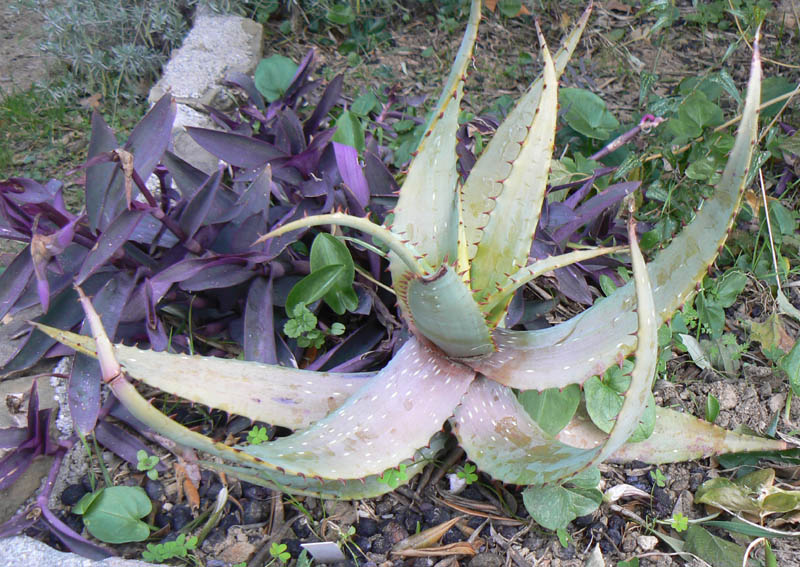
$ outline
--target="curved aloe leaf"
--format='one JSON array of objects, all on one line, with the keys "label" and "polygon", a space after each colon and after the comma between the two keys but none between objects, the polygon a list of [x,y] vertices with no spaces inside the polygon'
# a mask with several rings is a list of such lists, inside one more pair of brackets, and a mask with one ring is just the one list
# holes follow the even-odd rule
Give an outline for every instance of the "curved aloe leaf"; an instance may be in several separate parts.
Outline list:
[{"label": "curved aloe leaf", "polygon": [[499,324],[505,314],[505,307],[518,289],[534,279],[550,271],[600,256],[625,250],[627,246],[618,246],[614,247],[600,247],[583,250],[579,250],[559,255],[541,259],[521,269],[508,277],[510,284],[501,290],[485,298],[486,305],[483,309],[490,324]]},{"label": "curved aloe leaf", "polygon": [[[458,177],[456,147],[456,134],[464,81],[475,41],[480,20],[481,0],[473,0],[466,30],[458,53],[449,76],[418,149],[418,153],[411,163],[394,212],[392,231],[417,248],[431,265],[438,266],[447,257],[455,260],[458,223],[456,200],[456,184]],[[407,270],[390,255],[392,277],[396,282]]]},{"label": "curved aloe leaf", "polygon": [[[694,460],[728,453],[762,451],[776,451],[790,449],[789,445],[783,441],[764,438],[732,432],[690,415],[666,408],[656,407],[656,423],[654,431],[648,439],[635,443],[627,443],[614,452],[608,459],[613,462],[629,462],[634,460],[652,464],[658,464]],[[587,448],[594,447],[605,439],[606,435],[594,425],[586,413],[579,411],[575,418],[557,435],[557,439],[571,446]]]},{"label": "curved aloe leaf", "polygon": [[[346,374],[308,371],[240,360],[184,355],[148,350],[117,344],[114,348],[114,356],[127,375],[151,386],[192,401],[252,419],[294,429],[308,426],[337,408],[351,395],[373,377],[375,373]],[[93,338],[34,323],[39,330],[80,353],[97,358],[96,344]]]},{"label": "curved aloe leaf", "polygon": [[483,381],[472,386],[456,413],[456,434],[469,457],[480,469],[505,482],[517,484],[542,484],[560,481],[588,467],[596,465],[623,445],[635,430],[646,407],[657,362],[657,334],[656,315],[646,267],[635,237],[635,225],[630,221],[629,232],[634,278],[637,297],[637,334],[636,363],[631,374],[631,381],[623,404],[611,433],[599,443],[580,448],[565,445],[542,431],[517,400],[510,389],[494,382],[488,384]]},{"label": "curved aloe leaf", "polygon": [[[480,302],[484,295],[511,284],[508,274],[526,265],[534,233],[538,222],[547,182],[553,148],[557,115],[557,80],[554,65],[540,32],[544,62],[544,81],[538,106],[526,116],[527,120],[516,122],[506,121],[512,130],[508,135],[510,139],[520,139],[521,143],[506,143],[500,156],[484,153],[479,159],[464,186],[462,202],[465,207],[462,219],[465,224],[465,232],[469,232],[471,223],[477,222],[477,247],[471,263],[470,277],[472,289],[480,291],[476,299]],[[474,210],[482,204],[466,198],[476,190],[486,197],[488,209]],[[476,170],[481,162],[487,160],[491,164],[493,177]]]},{"label": "curved aloe leaf", "polygon": [[329,214],[316,215],[290,222],[262,236],[254,242],[253,247],[269,239],[277,237],[297,229],[330,224],[340,226],[344,226],[358,230],[380,240],[387,245],[396,258],[400,259],[413,274],[422,275],[433,271],[427,263],[421,259],[420,253],[413,247],[403,242],[392,232],[371,222],[367,219],[340,213],[333,213]]},{"label": "curved aloe leaf", "polygon": [[411,456],[439,430],[467,389],[474,376],[471,370],[459,364],[453,363],[422,345],[416,338],[411,338],[396,354],[387,366],[336,410],[307,429],[268,443],[241,448],[246,453],[288,473],[336,479],[359,478],[372,474],[378,474]]},{"label": "curved aloe leaf", "polygon": [[469,459],[475,463],[480,470],[503,482],[526,485],[531,484],[539,485],[558,481],[588,466],[601,450],[600,446],[589,449],[572,447],[558,441],[542,431],[517,400],[511,389],[481,376],[473,382],[453,417],[453,430]]},{"label": "curved aloe leaf", "polygon": [[[620,357],[631,353],[636,343],[631,336],[636,327],[633,284],[629,283],[581,314],[566,322],[545,330],[524,332],[496,329],[493,335],[498,351],[470,364],[476,370],[504,384],[521,389],[542,389],[583,382],[592,375],[599,374]],[[650,279],[654,287],[655,308],[660,322],[665,320],[694,293],[696,283],[700,281],[726,239],[738,210],[756,139],[761,77],[759,54],[755,48],[743,116],[730,157],[714,194],[704,202],[693,220],[648,266]],[[581,357],[574,356],[579,348]]]},{"label": "curved aloe leaf", "polygon": [[[244,481],[282,491],[322,498],[331,498],[352,500],[377,497],[395,489],[397,485],[387,481],[380,475],[371,475],[360,479],[342,480],[328,480],[289,475],[278,472],[246,467],[238,467],[212,462],[202,462],[205,467],[231,474]],[[444,447],[447,436],[441,433],[435,435],[430,441],[429,445],[418,450],[413,458],[402,462],[395,468],[401,471],[404,478],[400,484],[405,484],[423,469],[426,464]]]},{"label": "curved aloe leaf", "polygon": [[400,300],[405,303],[414,324],[421,334],[438,346],[448,355],[459,358],[484,355],[494,350],[489,330],[477,305],[473,300],[471,292],[451,267],[444,264],[437,273],[430,277],[414,278],[407,282],[401,282],[395,286]]},{"label": "curved aloe leaf", "polygon": [[[503,181],[511,172],[511,162],[517,161],[521,152],[521,147],[528,135],[529,127],[533,124],[535,116],[534,110],[541,106],[541,96],[544,82],[543,78],[538,78],[531,85],[504,122],[498,128],[494,136],[474,166],[461,192],[464,229],[468,255],[470,259],[474,258],[478,250],[478,244],[482,239],[483,227],[487,225],[491,211],[495,209],[494,201],[501,193],[509,191],[508,187],[503,185]],[[592,10],[591,2],[560,49],[556,54],[554,64],[556,77],[561,75],[578,43]],[[529,202],[527,194],[523,200],[524,208],[539,211],[535,202]],[[527,261],[527,256],[523,259],[515,258],[521,268]],[[512,268],[506,268],[500,273],[513,271]],[[508,162],[507,166],[497,166]],[[502,167],[507,168],[504,173]]]}]

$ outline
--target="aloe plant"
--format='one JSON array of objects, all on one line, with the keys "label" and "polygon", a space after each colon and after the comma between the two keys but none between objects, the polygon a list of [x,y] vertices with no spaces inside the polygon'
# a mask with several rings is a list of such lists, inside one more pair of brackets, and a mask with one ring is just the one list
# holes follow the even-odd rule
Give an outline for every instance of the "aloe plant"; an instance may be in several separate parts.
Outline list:
[{"label": "aloe plant", "polygon": [[[324,373],[250,362],[152,352],[110,342],[89,299],[78,289],[94,338],[36,324],[39,329],[79,352],[99,358],[105,382],[133,415],[166,437],[224,459],[208,465],[246,479],[289,491],[326,497],[357,498],[377,495],[410,478],[442,445],[441,427],[447,422],[472,462],[492,477],[511,484],[536,485],[559,482],[606,459],[660,463],[734,451],[785,449],[783,442],[735,434],[671,410],[657,409],[653,433],[642,443],[626,443],[637,428],[647,406],[657,360],[657,328],[690,297],[725,240],[738,210],[756,137],[760,86],[759,57],[755,50],[743,116],[731,156],[715,192],[698,211],[693,221],[646,265],[637,243],[633,213],[628,224],[629,246],[585,249],[529,263],[531,245],[545,194],[556,129],[558,79],[577,44],[591,10],[591,5],[553,58],[539,32],[544,69],[491,140],[462,185],[457,172],[456,135],[464,79],[480,19],[480,1],[474,0],[461,48],[402,187],[391,226],[374,225],[369,219],[333,213],[293,221],[263,236],[258,243],[307,226],[336,225],[382,242],[389,250],[389,265],[400,311],[412,334],[385,368],[376,373]],[[554,269],[604,254],[621,253],[629,249],[634,279],[575,318],[541,331],[511,331],[503,325],[514,292],[537,276]],[[557,435],[546,433],[526,411],[515,392],[579,385],[632,353],[636,358],[622,406],[608,433],[601,431],[582,411]],[[138,393],[129,377],[193,401],[295,430],[291,435],[256,445],[232,447],[216,442],[171,421]]]}]

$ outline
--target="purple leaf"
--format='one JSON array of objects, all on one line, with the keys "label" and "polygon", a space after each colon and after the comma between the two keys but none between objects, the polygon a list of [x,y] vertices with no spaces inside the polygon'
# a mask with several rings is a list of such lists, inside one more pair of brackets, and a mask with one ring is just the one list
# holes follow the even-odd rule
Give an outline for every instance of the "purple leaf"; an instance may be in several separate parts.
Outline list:
[{"label": "purple leaf", "polygon": [[150,284],[150,280],[146,279],[141,289],[145,304],[145,329],[152,349],[156,351],[163,351],[168,348],[169,342],[162,322],[157,314],[157,301],[153,296],[153,290]]},{"label": "purple leaf", "polygon": [[171,141],[171,133],[177,109],[175,101],[170,94],[165,94],[149,111],[137,125],[131,133],[124,147],[134,156],[134,168],[143,180],[147,180],[153,172]]},{"label": "purple leaf", "polygon": [[217,262],[209,263],[202,272],[181,282],[179,286],[186,291],[193,292],[209,289],[215,289],[231,287],[247,281],[255,275],[254,267],[247,262],[237,258],[220,258]]},{"label": "purple leaf", "polygon": [[338,102],[340,98],[343,81],[343,75],[339,74],[328,84],[322,96],[316,106],[312,114],[303,125],[303,130],[307,138],[315,134],[319,125]]},{"label": "purple leaf", "polygon": [[30,252],[30,245],[19,253],[5,270],[0,275],[0,319],[3,318],[22,295],[33,273],[33,264]]},{"label": "purple leaf", "polygon": [[[67,288],[51,301],[51,309],[35,321],[51,326],[63,329],[69,329],[73,327],[83,319],[83,312],[77,301],[77,294],[73,289]],[[32,331],[26,338],[13,357],[4,367],[0,368],[0,375],[27,369],[37,363],[55,343],[55,340],[39,332]],[[91,278],[86,282],[85,287],[89,293],[94,293],[108,278],[107,274],[103,278]]]},{"label": "purple leaf", "polygon": [[358,151],[354,148],[337,142],[333,142],[333,148],[336,158],[336,162],[343,181],[350,190],[362,210],[369,204],[370,193],[366,178],[358,159]]},{"label": "purple leaf", "polygon": [[[91,166],[86,169],[85,197],[90,229],[95,233],[99,227],[102,209],[106,194],[114,176],[117,166],[110,162]],[[92,130],[88,153],[88,159],[113,150],[120,147],[113,132],[103,119],[99,112],[95,111],[92,116]]]},{"label": "purple leaf", "polygon": [[251,284],[248,293],[244,317],[244,359],[271,364],[277,364],[274,322],[273,317],[272,288],[272,278],[256,277]]},{"label": "purple leaf", "polygon": [[288,156],[271,144],[247,136],[207,129],[192,127],[187,127],[187,132],[199,145],[214,155],[234,166],[246,168],[258,168],[275,159]]},{"label": "purple leaf", "polygon": [[399,189],[396,181],[385,165],[378,156],[368,150],[365,154],[365,167],[364,172],[370,191],[372,195],[385,195],[395,197]]},{"label": "purple leaf", "polygon": [[222,170],[218,170],[208,178],[206,182],[192,197],[187,204],[182,213],[179,221],[179,225],[184,232],[187,239],[194,237],[198,229],[203,225],[210,210],[220,184],[222,176]]},{"label": "purple leaf", "polygon": [[193,166],[178,156],[168,151],[163,156],[163,163],[171,174],[175,183],[184,199],[190,199],[196,192],[208,179],[209,175]]},{"label": "purple leaf", "polygon": [[98,269],[107,263],[116,252],[126,243],[136,227],[146,213],[142,211],[132,210],[124,210],[108,227],[101,235],[95,246],[89,253],[75,279],[75,284],[82,285],[85,280]]},{"label": "purple leaf", "polygon": [[562,242],[567,240],[577,228],[596,218],[604,211],[610,207],[620,202],[624,197],[637,189],[641,182],[635,182],[624,182],[613,185],[591,198],[576,209],[575,208],[576,218],[575,219],[560,227],[554,232],[553,236],[554,242]]},{"label": "purple leaf", "polygon": [[273,131],[276,135],[276,140],[275,145],[282,148],[292,155],[300,153],[306,149],[306,142],[301,123],[295,113],[291,109],[287,109],[279,114],[276,126]]},{"label": "purple leaf", "polygon": [[300,62],[293,78],[282,99],[289,104],[294,103],[295,99],[302,95],[307,88],[309,75],[312,69],[312,63],[316,52],[311,48],[306,54]]},{"label": "purple leaf", "polygon": [[225,77],[225,82],[239,87],[245,91],[251,101],[262,113],[266,111],[266,107],[264,103],[263,97],[256,87],[254,81],[250,76],[240,72],[231,72]]},{"label": "purple leaf", "polygon": [[[145,450],[150,456],[152,453],[145,444],[136,437],[121,428],[106,421],[100,421],[97,425],[94,432],[98,442],[135,467],[139,461],[137,455],[138,451]],[[155,468],[160,472],[164,472],[168,469],[163,463],[159,461]],[[95,366],[100,366],[94,361]]]},{"label": "purple leaf", "polygon": [[[100,368],[94,359],[86,355],[78,353],[74,359],[68,386],[68,402],[76,431],[85,436],[95,428],[101,405],[101,381]],[[134,287],[134,277],[120,272],[106,283],[95,296],[93,300],[94,305],[101,317],[105,328],[110,337],[114,337],[123,309]],[[82,334],[90,334],[88,323],[84,322]]]}]

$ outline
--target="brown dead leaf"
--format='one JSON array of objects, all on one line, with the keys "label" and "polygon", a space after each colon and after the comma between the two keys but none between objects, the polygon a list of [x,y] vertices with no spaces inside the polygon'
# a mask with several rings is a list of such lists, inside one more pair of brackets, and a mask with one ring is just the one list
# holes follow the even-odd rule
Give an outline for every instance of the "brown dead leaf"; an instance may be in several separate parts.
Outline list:
[{"label": "brown dead leaf", "polygon": [[402,540],[395,545],[391,551],[398,552],[409,549],[421,549],[430,547],[434,545],[458,522],[464,519],[466,516],[459,516],[447,521],[412,535]]},{"label": "brown dead leaf", "polygon": [[178,501],[180,501],[183,495],[185,495],[187,502],[195,512],[200,506],[200,498],[197,486],[195,484],[190,478],[186,470],[182,464],[177,461],[174,465],[176,473],[176,478],[178,485]]},{"label": "brown dead leaf", "polygon": [[478,538],[473,542],[458,542],[442,546],[423,549],[408,549],[401,551],[392,551],[392,554],[404,557],[440,557],[458,555],[476,555],[478,551],[485,543],[482,539]]},{"label": "brown dead leaf", "polygon": [[130,210],[132,200],[134,161],[134,155],[118,147],[114,152],[122,168],[124,175],[124,186],[127,206]]},{"label": "brown dead leaf", "polygon": [[762,348],[771,349],[778,348],[787,353],[791,350],[795,343],[787,331],[780,315],[774,312],[767,320],[761,323],[752,320],[750,328],[750,337],[761,344]]},{"label": "brown dead leaf", "polygon": [[[489,10],[489,11],[494,12],[497,6],[498,0],[486,0],[485,5]],[[531,13],[526,6],[522,3],[520,10],[514,17],[518,17],[521,15],[530,15]]]},{"label": "brown dead leaf", "polygon": [[100,102],[102,98],[102,93],[96,93],[92,95],[79,100],[80,105],[85,108],[96,109],[100,108]]}]

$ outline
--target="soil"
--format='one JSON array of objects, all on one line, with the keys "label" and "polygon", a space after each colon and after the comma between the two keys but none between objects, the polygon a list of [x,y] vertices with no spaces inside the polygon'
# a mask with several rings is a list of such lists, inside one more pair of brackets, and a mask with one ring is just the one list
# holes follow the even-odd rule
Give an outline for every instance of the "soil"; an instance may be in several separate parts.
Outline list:
[{"label": "soil", "polygon": [[43,38],[43,18],[36,12],[22,8],[18,13],[6,4],[0,11],[0,95],[18,91],[25,91],[35,82],[45,79],[48,73],[48,60],[40,50],[39,45]]},{"label": "soil", "polygon": [[[221,522],[195,554],[208,565],[235,564],[264,553],[272,542],[284,542],[294,558],[300,553],[300,542],[346,539],[353,560],[370,565],[421,567],[528,565],[579,567],[598,543],[608,566],[639,556],[641,566],[704,565],[700,560],[678,558],[667,545],[652,537],[634,518],[668,519],[677,511],[691,518],[706,516],[706,510],[692,504],[692,494],[705,479],[728,474],[714,459],[659,467],[667,480],[662,487],[652,480],[653,465],[602,465],[603,490],[624,483],[645,491],[647,497],[626,499],[575,521],[568,529],[572,541],[563,547],[555,536],[528,521],[519,490],[482,478],[456,497],[449,494],[449,480],[439,468],[414,479],[410,485],[378,499],[356,502],[326,502],[304,497],[288,499],[266,489],[204,471],[196,481],[201,509],[210,504],[225,482],[232,497]],[[562,82],[567,86],[580,86],[597,92],[622,121],[638,111],[640,71],[656,68],[662,78],[657,88],[666,93],[684,79],[718,67],[729,45],[737,42],[736,32],[680,25],[661,33],[659,42],[647,38],[647,30],[656,20],[636,16],[634,8],[612,0],[596,7],[583,41]],[[298,60],[311,46],[316,47],[325,77],[346,71],[350,96],[356,97],[361,89],[384,84],[387,71],[395,76],[400,94],[434,96],[457,48],[461,29],[448,33],[423,18],[393,25],[391,41],[364,54],[355,68],[331,45],[316,45],[302,33],[288,42],[275,27],[266,32],[265,56],[277,51]],[[718,424],[730,429],[743,425],[763,433],[778,414],[778,432],[792,432],[800,421],[800,407],[794,403],[788,416],[782,413],[788,392],[786,380],[754,352],[748,352],[739,371],[733,375],[699,370],[686,355],[671,360],[667,377],[654,385],[657,403],[702,416],[710,393],[720,401]],[[531,20],[489,18],[483,21],[465,104],[477,113],[502,94],[520,95],[537,72],[537,63],[519,66],[519,53],[530,53],[536,62],[537,43]],[[177,476],[174,457],[163,455],[169,470],[154,482],[109,454],[105,456],[118,482],[144,486],[157,506],[152,522],[177,530],[193,517],[197,503]],[[23,34],[39,25],[31,14],[24,25],[0,19],[0,87],[11,84],[24,89],[32,67],[41,65],[32,35]],[[441,543],[476,542],[474,555],[404,558],[388,554],[393,544],[421,529],[428,529],[462,514],[469,509],[464,524],[448,529]],[[732,331],[746,332],[742,320],[762,320],[775,309],[771,295],[752,280],[738,301],[728,312],[728,325]],[[89,489],[84,462],[79,459],[66,472],[56,504],[66,522],[81,525],[65,508]],[[555,45],[577,16],[577,9],[551,7],[540,15],[549,44]],[[766,57],[783,60],[777,46],[797,41],[797,28],[782,28],[779,42],[775,23],[766,27],[762,44]],[[800,544],[793,538],[772,540],[779,565],[800,565]],[[749,59],[748,50],[738,48],[726,63],[738,85],[744,81]],[[778,467],[778,476],[789,485],[796,482],[798,467]],[[765,76],[784,73],[797,80],[797,70],[765,64]],[[117,550],[138,557],[143,546],[133,544]],[[788,289],[792,303],[800,306],[800,295],[797,287]],[[788,336],[798,337],[798,325],[786,321]],[[615,30],[623,30],[623,40],[609,40]],[[318,525],[312,533],[308,517]],[[435,56],[422,55],[429,46]],[[23,30],[22,41],[13,34]]]}]

